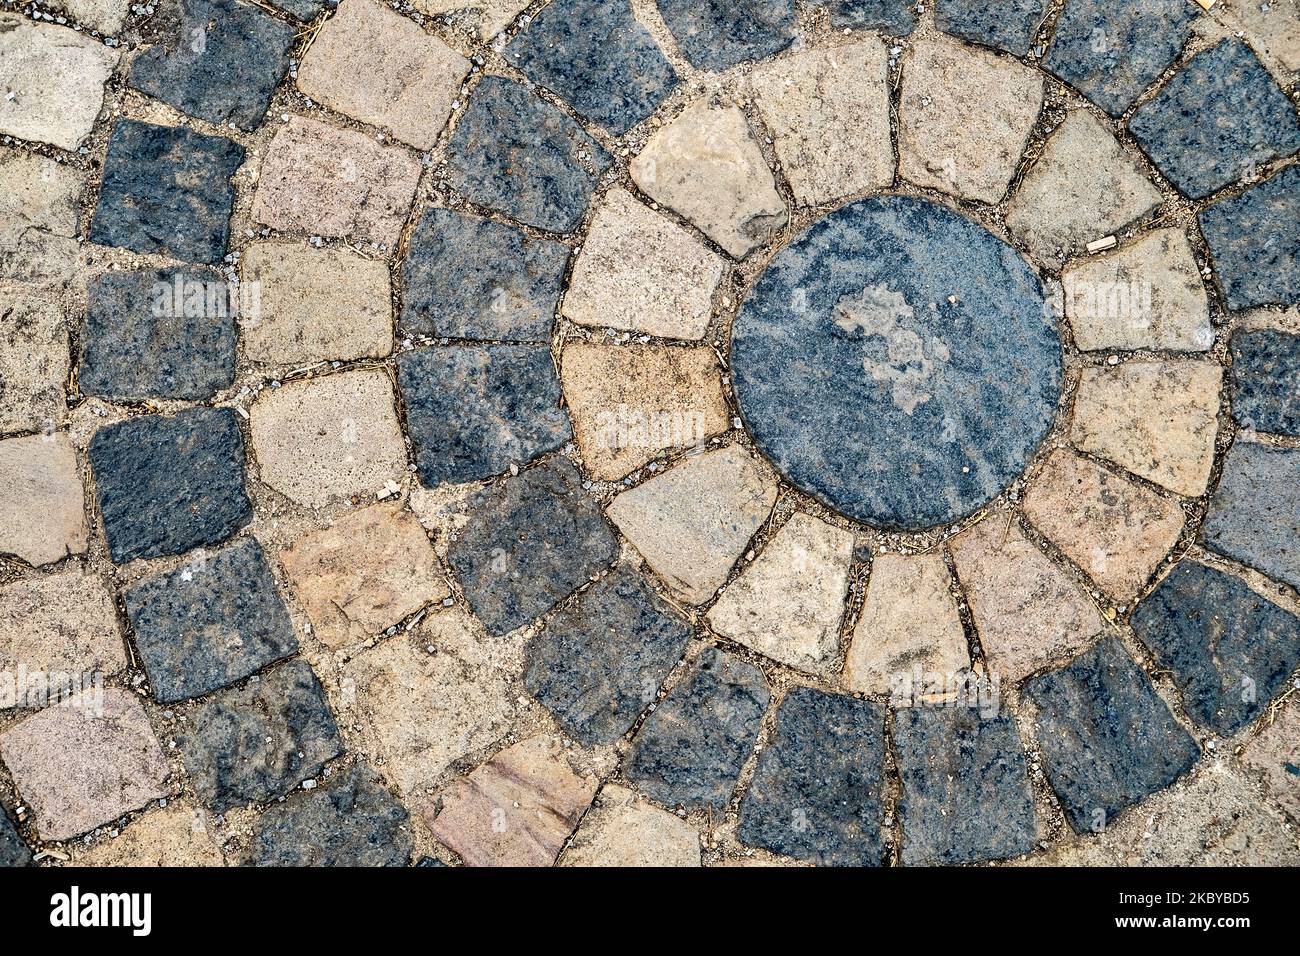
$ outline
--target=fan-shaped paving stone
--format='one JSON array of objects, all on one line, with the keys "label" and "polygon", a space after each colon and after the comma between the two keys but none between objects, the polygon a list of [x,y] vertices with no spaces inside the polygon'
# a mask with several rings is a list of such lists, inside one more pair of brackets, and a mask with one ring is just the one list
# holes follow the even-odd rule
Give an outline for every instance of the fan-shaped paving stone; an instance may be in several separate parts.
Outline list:
[{"label": "fan-shaped paving stone", "polygon": [[407,866],[413,849],[408,813],[385,788],[381,780],[363,759],[319,788],[295,796],[268,809],[256,823],[246,862],[253,866],[296,867],[358,867]]},{"label": "fan-shaped paving stone", "polygon": [[1007,0],[994,6],[980,0],[936,0],[934,8],[936,24],[940,30],[958,38],[987,45],[1018,56],[1027,54],[1040,26],[1046,17],[1049,0]]},{"label": "fan-shaped paving stone", "polygon": [[243,686],[219,692],[190,714],[186,731],[176,742],[195,793],[214,814],[247,804],[267,802],[286,795],[302,781],[316,776],[324,764],[342,751],[342,743],[319,681],[308,664],[296,659],[255,678]]},{"label": "fan-shaped paving stone", "polygon": [[89,531],[85,515],[84,492],[78,472],[76,453],[67,435],[54,433],[0,440],[0,555],[12,555],[34,566],[51,564],[70,555],[85,553],[89,542]]},{"label": "fan-shaped paving stone", "polygon": [[214,554],[196,556],[180,569],[148,579],[128,589],[124,595],[125,605],[156,701],[169,703],[202,695],[237,682],[273,662],[297,652],[298,646],[291,622],[260,544],[250,536]]},{"label": "fan-shaped paving stone", "polygon": [[561,391],[550,352],[545,346],[486,345],[482,346],[440,346],[401,355],[398,361],[398,378],[407,414],[407,425],[422,483],[430,488],[445,482],[467,482],[502,473],[512,466],[520,469],[536,457],[563,446],[573,435],[569,420],[561,406]]},{"label": "fan-shaped paving stone", "polygon": [[1192,59],[1152,100],[1140,106],[1130,121],[1128,128],[1157,167],[1184,193],[1194,198],[1203,198],[1249,174],[1270,161],[1300,150],[1300,121],[1291,102],[1245,43],[1232,37]]},{"label": "fan-shaped paving stone", "polygon": [[1300,335],[1262,329],[1236,332],[1231,342],[1232,409],[1234,417],[1245,426],[1262,432],[1294,436],[1300,435],[1300,342]]},{"label": "fan-shaped paving stone", "polygon": [[1153,652],[1164,670],[1171,671],[1182,693],[1184,705],[1197,722],[1226,737],[1237,733],[1261,714],[1300,664],[1300,619],[1260,596],[1240,579],[1193,561],[1183,561],[1138,608],[1131,621],[1135,633]]},{"label": "fan-shaped paving stone", "polygon": [[552,712],[568,734],[587,745],[612,743],[629,730],[638,715],[654,702],[659,687],[680,658],[691,635],[690,628],[650,588],[637,572],[620,568],[581,594],[573,607],[563,609],[528,645],[524,682],[530,693]]},{"label": "fan-shaped paving stone", "polygon": [[771,695],[758,668],[738,657],[707,646],[692,666],[687,677],[670,691],[639,731],[624,770],[627,778],[652,798],[665,805],[721,812],[728,803],[743,765],[752,750]]},{"label": "fan-shaped paving stone", "polygon": [[598,182],[612,161],[611,155],[564,112],[539,98],[534,92],[513,81],[489,75],[477,86],[451,137],[448,162],[450,183],[471,201],[501,213],[521,223],[557,233],[569,232],[578,224]]},{"label": "fan-shaped paving stone", "polygon": [[1211,549],[1248,565],[1300,590],[1300,497],[1295,493],[1300,479],[1300,449],[1273,447],[1238,440],[1224,462],[1222,475],[1202,528],[1202,540]]},{"label": "fan-shaped paving stone", "polygon": [[795,38],[794,0],[658,0],[659,12],[674,36],[680,49],[697,69],[720,72],[742,62],[765,59],[787,48]]},{"label": "fan-shaped paving stone", "polygon": [[397,139],[423,150],[431,149],[451,113],[470,65],[464,57],[409,19],[372,0],[345,0],[315,37],[295,76],[299,89],[313,100],[362,122],[389,129]]},{"label": "fan-shaped paving stone", "polygon": [[676,73],[647,30],[636,19],[629,0],[557,0],[541,10],[506,50],[507,59],[535,82],[557,93],[580,113],[619,136],[648,117],[677,84]]},{"label": "fan-shaped paving stone", "polygon": [[1024,753],[1014,719],[1008,714],[986,714],[966,706],[912,707],[895,713],[893,740],[903,790],[898,809],[903,831],[903,861],[909,865],[950,865],[1017,856],[1033,849],[1036,837],[1033,803]]},{"label": "fan-shaped paving stone", "polygon": [[742,804],[737,838],[744,844],[821,865],[852,866],[880,866],[883,860],[881,830],[883,819],[884,708],[878,704],[798,686],[789,692],[778,712],[775,737],[764,749]]},{"label": "fan-shaped paving stone", "polygon": [[118,120],[110,137],[100,193],[89,232],[90,241],[143,253],[156,253],[195,263],[218,263],[226,253],[234,194],[231,179],[244,161],[244,148],[229,139],[197,133],[184,127],[159,126],[128,119]]},{"label": "fan-shaped paving stone", "polygon": [[554,458],[477,494],[470,503],[468,522],[448,550],[448,559],[469,603],[491,634],[502,635],[536,619],[614,561],[619,547],[593,500],[582,491],[579,473],[567,459]]},{"label": "fan-shaped paving stone", "polygon": [[78,252],[78,195],[82,187],[82,176],[75,168],[57,163],[39,155],[0,150],[0,280],[10,280],[66,284],[71,277]]},{"label": "fan-shaped paving stone", "polygon": [[1247,739],[1241,753],[1241,760],[1245,766],[1259,775],[1269,796],[1294,816],[1300,812],[1300,709],[1293,705],[1276,710],[1272,722],[1266,722],[1258,735]]},{"label": "fan-shaped paving stone", "polygon": [[32,862],[32,854],[17,832],[4,808],[0,806],[0,868],[13,868],[30,866]]},{"label": "fan-shaped paving stone", "polygon": [[161,270],[106,273],[90,281],[86,317],[81,329],[78,386],[84,394],[122,401],[156,398],[196,400],[206,398],[234,381],[236,333],[231,289],[216,270]]},{"label": "fan-shaped paving stone", "polygon": [[1173,62],[1190,35],[1197,8],[1185,0],[1132,0],[1121,5],[1100,0],[1071,0],[1057,24],[1054,41],[1043,65],[1113,116],[1122,114]]},{"label": "fan-shaped paving stone", "polygon": [[1216,279],[1229,309],[1239,310],[1261,305],[1291,304],[1300,298],[1300,231],[1293,228],[1300,217],[1300,165],[1291,165],[1263,184],[1255,186],[1238,196],[1215,203],[1200,214],[1200,223],[1214,263]]},{"label": "fan-shaped paving stone", "polygon": [[0,433],[43,430],[51,431],[67,412],[65,386],[70,368],[68,333],[63,307],[47,295],[14,289],[5,291],[5,304],[0,309],[0,379],[5,385],[0,391]]},{"label": "fan-shaped paving stone", "polygon": [[532,238],[518,229],[443,208],[427,210],[412,232],[401,274],[405,285],[401,321],[403,329],[420,335],[470,339],[549,343],[569,249],[557,242]]},{"label": "fan-shaped paving stone", "polygon": [[156,415],[137,417],[100,429],[89,444],[89,456],[110,556],[118,564],[135,559],[179,554],[198,546],[216,544],[226,539],[251,518],[252,508],[244,488],[244,444],[233,410],[196,408],[168,417]]},{"label": "fan-shaped paving stone", "polygon": [[1059,797],[1069,822],[1078,833],[1099,832],[1123,809],[1164,788],[1189,770],[1201,753],[1198,744],[1175,719],[1146,676],[1116,640],[1109,636],[1066,666],[1026,682],[1023,692],[1036,707],[1035,730],[1049,782]]},{"label": "fan-shaped paving stone", "polygon": [[612,783],[603,787],[561,859],[561,865],[579,867],[697,867],[701,865],[700,836],[691,826],[673,814],[654,806],[629,789]]},{"label": "fan-shaped paving stone", "polygon": [[878,30],[890,35],[905,36],[912,32],[916,24],[914,5],[907,0],[827,0],[826,4],[832,25],[836,27],[862,28]]},{"label": "fan-shaped paving stone", "polygon": [[295,29],[254,5],[231,0],[177,0],[176,7],[164,14],[166,26],[161,42],[148,47],[132,62],[130,85],[192,116],[219,125],[230,123],[248,131],[260,126],[274,89],[289,68],[288,50],[295,37]]}]

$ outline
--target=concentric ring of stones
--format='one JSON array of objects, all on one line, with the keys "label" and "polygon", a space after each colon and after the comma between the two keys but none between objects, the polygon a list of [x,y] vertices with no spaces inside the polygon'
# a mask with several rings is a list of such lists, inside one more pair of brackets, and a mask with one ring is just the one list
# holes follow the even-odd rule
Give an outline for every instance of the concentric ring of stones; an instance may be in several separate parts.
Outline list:
[{"label": "concentric ring of stones", "polygon": [[[1297,862],[1300,470],[1297,28],[1294,5],[1176,0],[975,2],[598,0],[381,3],[377,0],[203,0],[128,9],[125,0],[67,0],[0,13],[0,698],[0,863],[610,865]],[[973,486],[860,512],[799,471],[764,437],[798,380],[770,383],[773,416],[755,415],[745,391],[745,319],[805,233],[855,209],[906,206],[967,226],[969,247],[914,268],[953,273],[939,298],[855,275],[852,294],[808,301],[872,323],[891,301],[899,322],[1006,290],[1009,256],[1044,278],[1061,383],[1041,341],[997,352],[982,334],[943,348],[970,361],[979,398],[908,387],[875,430],[942,408],[1010,414],[981,444],[904,434],[879,454],[916,463],[933,488],[960,474]],[[883,336],[857,325],[853,360],[916,385]],[[970,461],[992,436],[1008,454],[994,481]]]}]

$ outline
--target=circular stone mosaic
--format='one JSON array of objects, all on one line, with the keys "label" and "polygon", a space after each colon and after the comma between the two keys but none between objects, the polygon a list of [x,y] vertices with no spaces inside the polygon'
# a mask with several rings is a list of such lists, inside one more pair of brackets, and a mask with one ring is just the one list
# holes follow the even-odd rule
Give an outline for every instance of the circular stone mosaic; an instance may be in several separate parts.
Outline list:
[{"label": "circular stone mosaic", "polygon": [[738,402],[755,441],[789,480],[850,517],[877,525],[923,528],[955,520],[988,503],[1020,474],[1052,423],[1062,384],[1061,344],[1038,277],[1015,250],[978,225],[946,207],[921,199],[890,195],[858,202],[828,215],[775,257],[746,301],[733,327],[732,365]]}]

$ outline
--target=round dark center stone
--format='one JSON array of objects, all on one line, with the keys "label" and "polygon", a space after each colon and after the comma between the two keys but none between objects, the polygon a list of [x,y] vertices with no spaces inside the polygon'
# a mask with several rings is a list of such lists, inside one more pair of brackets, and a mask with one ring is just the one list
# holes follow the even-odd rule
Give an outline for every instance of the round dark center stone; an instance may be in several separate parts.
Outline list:
[{"label": "round dark center stone", "polygon": [[889,196],[860,201],[826,216],[774,258],[752,290],[733,326],[732,363],[736,391],[744,418],[757,444],[791,482],[845,515],[874,525],[921,529],[961,518],[992,500],[1020,474],[1052,424],[1062,385],[1061,343],[1038,276],[1014,249],[978,225],[944,206],[911,197]]}]

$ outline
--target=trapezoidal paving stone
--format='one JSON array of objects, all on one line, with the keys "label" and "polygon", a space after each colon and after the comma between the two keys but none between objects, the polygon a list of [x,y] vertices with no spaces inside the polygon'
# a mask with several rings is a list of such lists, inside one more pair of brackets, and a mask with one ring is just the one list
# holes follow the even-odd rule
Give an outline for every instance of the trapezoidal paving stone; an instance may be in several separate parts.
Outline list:
[{"label": "trapezoidal paving stone", "polygon": [[733,326],[731,362],[739,405],[756,443],[791,482],[849,517],[875,525],[919,529],[953,521],[987,504],[1019,475],[1052,425],[1062,386],[1062,346],[1038,276],[1013,248],[945,206],[907,196],[862,200],[825,217],[774,258],[748,297]]},{"label": "trapezoidal paving stone", "polygon": [[934,5],[936,24],[940,30],[961,39],[987,45],[1018,56],[1026,55],[1048,11],[1050,0],[1005,0],[995,5],[982,0],[936,0]]},{"label": "trapezoidal paving stone", "polygon": [[742,62],[765,59],[789,47],[795,38],[795,19],[794,0],[656,0],[659,12],[688,60],[698,69],[721,72]]},{"label": "trapezoidal paving stone", "polygon": [[1222,292],[1228,310],[1241,310],[1264,305],[1290,305],[1300,302],[1300,230],[1295,227],[1300,218],[1300,165],[1290,165],[1262,184],[1252,187],[1240,195],[1217,202],[1200,213],[1199,222],[1212,256],[1215,280]]},{"label": "trapezoidal paving stone", "polygon": [[1270,446],[1239,440],[1232,448],[1224,462],[1222,474],[1202,527],[1201,540],[1210,549],[1247,565],[1294,588],[1300,589],[1300,496],[1295,492],[1300,480],[1300,449]]},{"label": "trapezoidal paving stone", "polygon": [[1231,341],[1232,406],[1234,418],[1247,427],[1261,432],[1300,437],[1300,335],[1269,329],[1236,331]]}]

